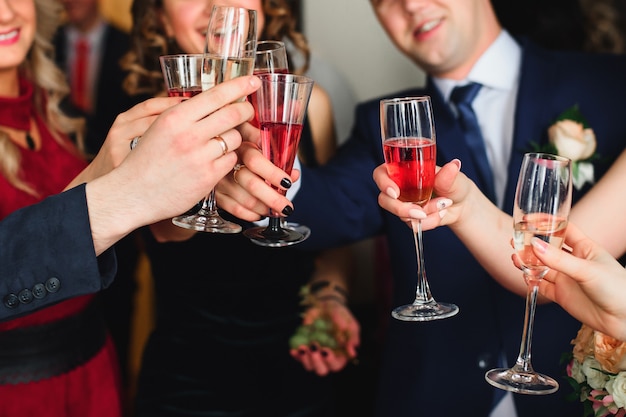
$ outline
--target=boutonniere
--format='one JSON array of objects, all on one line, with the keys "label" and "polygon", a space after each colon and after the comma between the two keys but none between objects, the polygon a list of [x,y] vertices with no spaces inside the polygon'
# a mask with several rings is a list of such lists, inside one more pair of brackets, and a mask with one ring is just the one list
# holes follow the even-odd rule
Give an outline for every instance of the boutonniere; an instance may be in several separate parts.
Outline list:
[{"label": "boutonniere", "polygon": [[626,415],[626,343],[605,335],[583,324],[576,337],[572,342],[574,346],[573,351],[569,355],[571,359],[567,368],[568,379],[575,391],[570,399],[577,399],[585,404],[584,416],[602,417],[611,416],[622,417]]},{"label": "boutonniere", "polygon": [[595,134],[584,117],[579,110],[578,105],[574,105],[563,112],[549,128],[548,133],[549,144],[543,147],[533,144],[535,151],[547,152],[556,154],[568,158],[572,160],[572,174],[573,184],[576,189],[581,189],[587,182],[594,183],[594,167],[591,162],[599,157],[595,152],[597,144]]}]

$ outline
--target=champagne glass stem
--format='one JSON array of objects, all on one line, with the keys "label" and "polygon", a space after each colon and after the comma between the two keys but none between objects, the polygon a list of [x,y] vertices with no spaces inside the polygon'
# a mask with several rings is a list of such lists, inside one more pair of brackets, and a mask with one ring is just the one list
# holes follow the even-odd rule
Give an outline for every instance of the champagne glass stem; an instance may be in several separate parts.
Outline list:
[{"label": "champagne glass stem", "polygon": [[531,361],[531,350],[532,338],[538,291],[538,285],[535,280],[530,280],[530,277],[525,277],[526,281],[529,282],[526,300],[526,304],[523,330],[519,354],[514,368],[516,371],[533,372]]},{"label": "champagne glass stem", "polygon": [[418,279],[416,293],[416,298],[414,304],[423,304],[434,303],[435,301],[432,296],[426,277],[423,252],[422,229],[421,220],[412,220],[412,227],[414,234],[414,240],[416,249],[417,263],[417,273]]},{"label": "champagne glass stem", "polygon": [[[281,217],[275,217],[271,216],[269,219],[269,223],[267,227],[263,232],[263,235],[270,237],[278,237],[284,234],[284,231],[281,224]],[[271,210],[270,209],[270,214],[273,214]]]},{"label": "champagne glass stem", "polygon": [[207,210],[212,214],[217,214],[217,208],[215,194],[215,189],[212,189],[211,191],[205,200],[203,208]]}]

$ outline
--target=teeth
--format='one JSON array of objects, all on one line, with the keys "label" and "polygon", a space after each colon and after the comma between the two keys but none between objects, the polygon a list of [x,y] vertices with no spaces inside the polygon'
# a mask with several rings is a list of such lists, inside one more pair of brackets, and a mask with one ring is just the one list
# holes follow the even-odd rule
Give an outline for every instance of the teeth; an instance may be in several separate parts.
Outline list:
[{"label": "teeth", "polygon": [[439,24],[440,20],[433,20],[423,25],[421,29],[420,28],[420,32],[426,32],[433,29],[433,28]]},{"label": "teeth", "polygon": [[0,41],[3,41],[14,37],[17,36],[18,32],[17,30],[14,30],[10,32],[5,34],[0,34]]}]

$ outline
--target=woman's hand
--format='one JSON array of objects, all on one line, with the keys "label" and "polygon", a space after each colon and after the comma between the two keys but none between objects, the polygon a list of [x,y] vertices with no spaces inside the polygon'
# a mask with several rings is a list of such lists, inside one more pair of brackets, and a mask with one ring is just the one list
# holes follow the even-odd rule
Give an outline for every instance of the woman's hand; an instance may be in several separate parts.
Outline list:
[{"label": "woman's hand", "polygon": [[326,375],[331,372],[337,372],[344,368],[350,360],[354,360],[357,356],[357,349],[360,343],[360,326],[347,307],[342,303],[332,298],[318,303],[305,312],[303,320],[303,327],[311,327],[326,334],[334,339],[332,349],[328,344],[312,340],[305,344],[301,344],[297,347],[293,347],[290,351],[291,355],[302,364],[305,369],[321,376]]},{"label": "woman's hand", "polygon": [[284,194],[299,177],[299,170],[293,170],[291,176],[277,167],[264,156],[259,147],[259,130],[247,122],[238,128],[244,140],[237,152],[239,159],[236,169],[222,179],[216,187],[216,196],[219,207],[239,218],[249,221],[256,221],[269,214],[269,209],[272,208],[275,212],[287,215],[293,207],[292,203],[282,194],[275,190],[280,189]]},{"label": "woman's hand", "polygon": [[134,106],[127,111],[118,115],[108,133],[107,137],[97,155],[90,164],[67,188],[71,188],[75,185],[92,180],[109,172],[121,164],[130,151],[130,142],[136,137],[141,137],[161,113],[167,109],[181,102],[180,98],[161,97],[149,99]]},{"label": "woman's hand", "polygon": [[[571,248],[571,254],[553,247],[535,237],[532,242],[534,252],[541,262],[551,269],[539,284],[540,293],[551,300],[556,302],[577,319],[595,329],[620,340],[626,341],[626,270],[605,250],[581,232],[578,227],[571,223],[567,227],[565,244]],[[514,255],[513,260],[519,266],[517,259]]]}]

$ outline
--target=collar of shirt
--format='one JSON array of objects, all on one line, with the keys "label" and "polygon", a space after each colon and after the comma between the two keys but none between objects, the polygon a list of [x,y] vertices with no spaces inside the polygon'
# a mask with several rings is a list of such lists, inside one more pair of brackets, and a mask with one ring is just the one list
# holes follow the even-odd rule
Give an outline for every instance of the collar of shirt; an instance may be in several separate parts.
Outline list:
[{"label": "collar of shirt", "polygon": [[[507,183],[507,175],[513,140],[514,120],[515,108],[520,77],[522,53],[520,45],[503,29],[497,38],[476,63],[465,80],[452,80],[433,77],[433,82],[448,103],[453,87],[471,82],[476,82],[483,85],[472,104],[474,110],[477,116],[485,144],[487,154],[494,177],[495,190],[499,206],[502,206]],[[450,105],[452,111],[456,113],[454,106]]]}]

